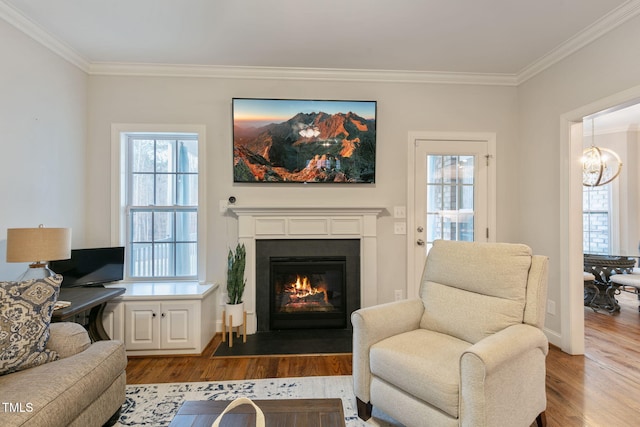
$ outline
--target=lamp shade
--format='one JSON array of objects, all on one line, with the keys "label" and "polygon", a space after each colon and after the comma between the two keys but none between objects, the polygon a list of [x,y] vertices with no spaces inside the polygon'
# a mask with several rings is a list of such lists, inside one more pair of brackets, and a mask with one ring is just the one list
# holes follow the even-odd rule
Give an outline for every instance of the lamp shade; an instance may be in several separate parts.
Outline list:
[{"label": "lamp shade", "polygon": [[48,261],[66,259],[70,259],[71,245],[71,228],[46,228],[42,226],[36,228],[15,228],[7,230],[7,243],[6,262],[29,262]]}]

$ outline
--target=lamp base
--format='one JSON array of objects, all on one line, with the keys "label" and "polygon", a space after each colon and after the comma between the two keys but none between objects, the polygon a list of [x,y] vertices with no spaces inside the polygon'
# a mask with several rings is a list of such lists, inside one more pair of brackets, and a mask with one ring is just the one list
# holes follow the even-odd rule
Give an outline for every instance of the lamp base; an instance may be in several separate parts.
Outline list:
[{"label": "lamp base", "polygon": [[17,281],[24,281],[38,279],[43,279],[55,275],[56,273],[49,269],[47,263],[32,263],[26,271],[22,275],[17,278]]}]

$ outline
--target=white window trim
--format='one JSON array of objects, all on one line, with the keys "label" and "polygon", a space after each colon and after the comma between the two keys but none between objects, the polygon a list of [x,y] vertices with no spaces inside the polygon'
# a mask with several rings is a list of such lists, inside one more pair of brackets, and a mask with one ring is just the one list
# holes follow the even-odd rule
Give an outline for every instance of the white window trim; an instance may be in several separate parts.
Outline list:
[{"label": "white window trim", "polygon": [[[140,124],[119,124],[111,124],[111,245],[126,246],[126,176],[127,170],[124,156],[127,133],[192,133],[198,135],[198,181],[199,185],[198,192],[198,266],[197,278],[199,282],[204,282],[206,278],[206,262],[207,258],[206,249],[207,226],[206,197],[206,169],[205,164],[206,154],[205,150],[206,144],[206,125]],[[152,278],[157,282],[163,280],[160,278]],[[176,278],[166,280],[176,281]]]}]

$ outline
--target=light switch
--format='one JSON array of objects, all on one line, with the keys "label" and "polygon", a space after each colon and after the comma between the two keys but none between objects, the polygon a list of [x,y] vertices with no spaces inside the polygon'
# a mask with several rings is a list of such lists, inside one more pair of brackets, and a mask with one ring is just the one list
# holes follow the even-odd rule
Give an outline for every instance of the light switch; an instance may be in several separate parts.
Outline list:
[{"label": "light switch", "polygon": [[394,218],[406,218],[406,206],[394,206]]},{"label": "light switch", "polygon": [[406,222],[394,222],[394,234],[406,235]]}]

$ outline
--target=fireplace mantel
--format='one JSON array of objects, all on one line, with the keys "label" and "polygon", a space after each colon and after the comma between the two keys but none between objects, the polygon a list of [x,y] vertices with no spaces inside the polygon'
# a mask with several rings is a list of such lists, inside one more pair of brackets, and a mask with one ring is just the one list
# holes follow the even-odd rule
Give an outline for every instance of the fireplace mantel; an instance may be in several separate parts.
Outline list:
[{"label": "fireplace mantel", "polygon": [[371,306],[377,304],[377,217],[386,209],[379,207],[330,206],[325,205],[305,206],[230,205],[227,209],[238,217],[238,242],[245,245],[247,253],[245,276],[247,280],[244,297],[247,314],[247,334],[255,333],[257,328],[256,309],[256,255],[255,241],[261,239],[356,239],[360,240],[361,303],[363,307]]},{"label": "fireplace mantel", "polygon": [[385,209],[380,207],[363,207],[331,206],[322,205],[314,206],[305,205],[289,206],[241,206],[231,205],[227,208],[238,216],[244,216],[248,215],[259,216],[286,215],[302,215],[306,216],[325,215],[372,215],[376,217]]}]

